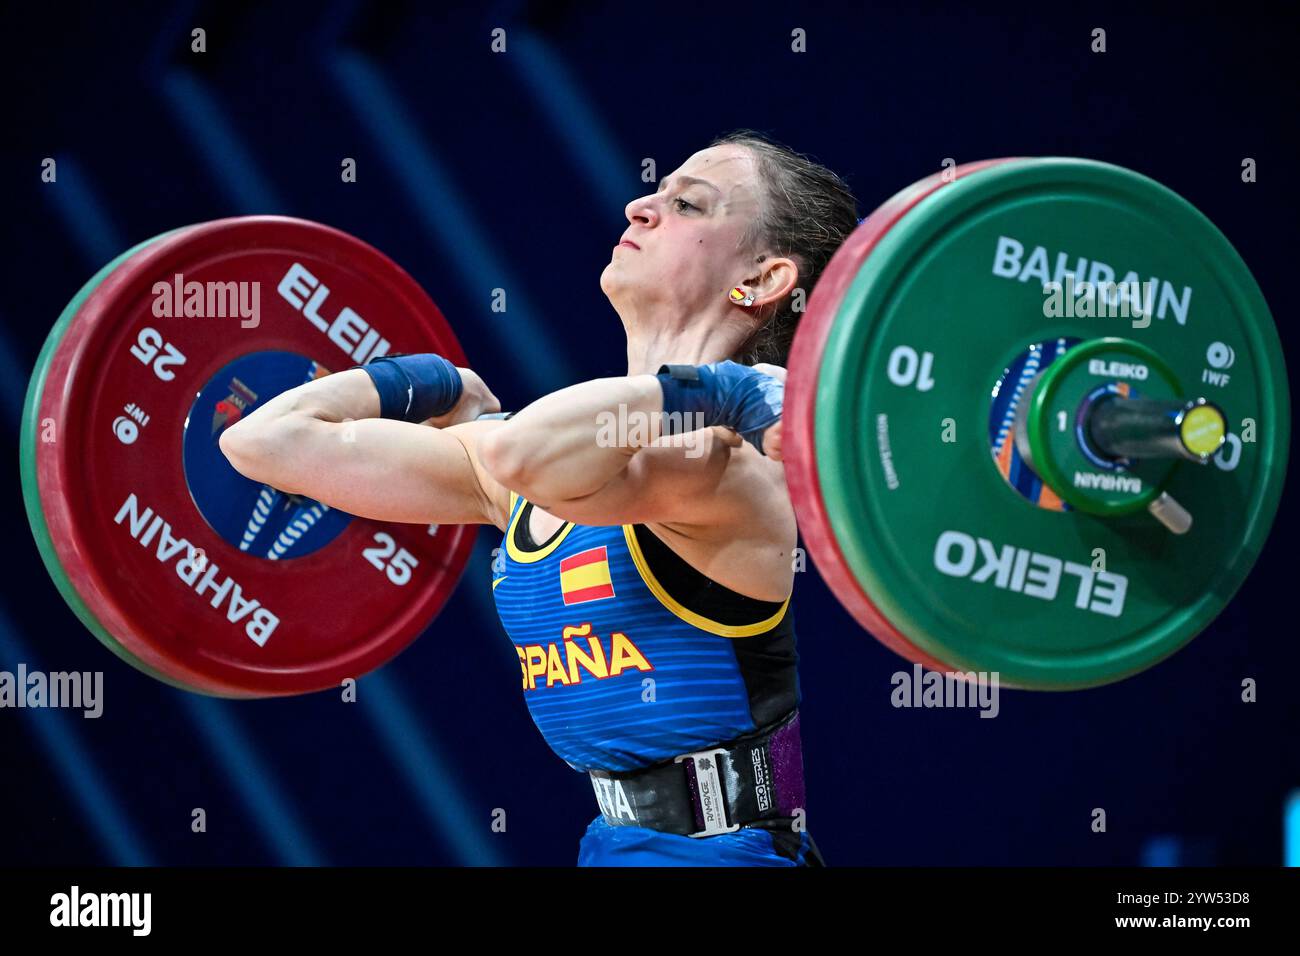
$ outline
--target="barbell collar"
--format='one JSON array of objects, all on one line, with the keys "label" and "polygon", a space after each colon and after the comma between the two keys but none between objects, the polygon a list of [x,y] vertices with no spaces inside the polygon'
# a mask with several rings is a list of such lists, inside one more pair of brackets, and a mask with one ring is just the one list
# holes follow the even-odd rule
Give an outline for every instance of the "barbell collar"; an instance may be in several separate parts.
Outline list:
[{"label": "barbell collar", "polygon": [[1203,398],[1183,401],[1111,396],[1098,401],[1090,407],[1086,426],[1088,438],[1097,451],[1114,460],[1129,459],[1175,458],[1206,464],[1225,442],[1227,430],[1226,416],[1218,406]]}]

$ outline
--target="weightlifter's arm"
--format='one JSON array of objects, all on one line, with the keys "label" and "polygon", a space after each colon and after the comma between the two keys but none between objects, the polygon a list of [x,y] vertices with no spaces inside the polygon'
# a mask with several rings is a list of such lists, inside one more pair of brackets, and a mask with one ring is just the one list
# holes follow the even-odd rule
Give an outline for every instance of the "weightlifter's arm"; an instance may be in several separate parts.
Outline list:
[{"label": "weightlifter's arm", "polygon": [[220,438],[220,448],[239,473],[288,493],[302,494],[349,513],[379,520],[419,523],[489,523],[504,527],[510,493],[478,466],[476,448],[482,437],[505,424],[499,420],[473,421],[479,414],[500,410],[495,398],[474,372],[461,370],[464,388],[458,403],[446,415],[418,424],[380,418],[380,396],[370,377],[359,368],[331,374],[280,394],[226,430]]},{"label": "weightlifter's arm", "polygon": [[[478,451],[482,466],[493,478],[562,518],[589,524],[658,522],[723,527],[752,521],[755,513],[771,513],[773,500],[784,498],[783,470],[725,427],[708,427],[678,435],[661,435],[661,414],[666,407],[662,383],[655,375],[598,379],[557,391],[527,406],[481,440]],[[779,380],[784,371],[769,366]]]}]

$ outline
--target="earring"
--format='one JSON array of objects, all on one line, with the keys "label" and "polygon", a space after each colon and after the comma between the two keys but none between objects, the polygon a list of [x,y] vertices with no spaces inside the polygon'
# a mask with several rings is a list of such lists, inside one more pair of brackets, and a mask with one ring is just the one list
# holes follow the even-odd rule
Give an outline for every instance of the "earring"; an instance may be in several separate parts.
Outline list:
[{"label": "earring", "polygon": [[744,307],[749,307],[753,305],[755,301],[755,295],[751,292],[747,292],[740,287],[734,287],[728,294],[729,300]]}]

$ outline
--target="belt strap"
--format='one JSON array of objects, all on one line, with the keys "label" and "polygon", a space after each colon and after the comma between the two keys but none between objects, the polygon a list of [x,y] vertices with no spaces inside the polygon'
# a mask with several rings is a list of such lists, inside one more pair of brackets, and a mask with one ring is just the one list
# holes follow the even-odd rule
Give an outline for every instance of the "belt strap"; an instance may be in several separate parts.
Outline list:
[{"label": "belt strap", "polygon": [[804,785],[798,711],[793,711],[775,725],[724,745],[676,757],[671,761],[630,772],[589,771],[601,812],[610,825],[635,826],[695,837],[706,837],[729,832],[765,819],[792,816],[804,806]]}]

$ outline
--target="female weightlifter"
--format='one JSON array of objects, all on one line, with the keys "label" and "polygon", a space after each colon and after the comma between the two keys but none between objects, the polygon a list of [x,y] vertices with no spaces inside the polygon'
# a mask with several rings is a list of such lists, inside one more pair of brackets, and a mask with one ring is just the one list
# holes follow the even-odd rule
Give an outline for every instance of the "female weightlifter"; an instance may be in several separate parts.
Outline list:
[{"label": "female weightlifter", "polygon": [[716,140],[626,207],[627,226],[601,275],[601,286],[626,328],[627,376],[586,381],[544,396],[509,418],[479,419],[500,406],[480,377],[435,355],[387,357],[304,384],[270,400],[224,432],[220,446],[235,468],[249,478],[356,515],[384,521],[493,524],[505,534],[491,584],[502,625],[517,649],[525,698],[535,723],[553,750],[572,767],[590,775],[600,811],[580,842],[579,865],[822,865],[807,828],[799,735],[797,661],[791,601],[797,528],[780,461],[781,368],[806,297],[836,249],[856,225],[855,201],[843,179],[808,158],[753,133],[739,131]]}]

